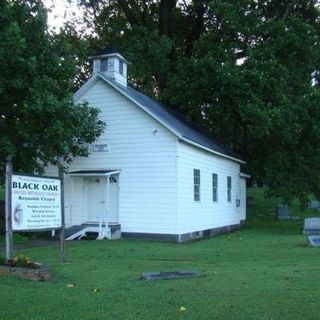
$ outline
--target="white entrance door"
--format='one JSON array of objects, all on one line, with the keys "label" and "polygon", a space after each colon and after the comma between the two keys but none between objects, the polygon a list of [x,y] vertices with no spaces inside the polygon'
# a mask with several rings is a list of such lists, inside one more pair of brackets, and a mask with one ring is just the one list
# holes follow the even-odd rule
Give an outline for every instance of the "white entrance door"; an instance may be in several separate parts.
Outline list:
[{"label": "white entrance door", "polygon": [[85,179],[86,181],[86,191],[87,213],[87,222],[99,222],[101,218],[101,215],[105,214],[105,206],[106,196],[105,192],[106,178],[104,177],[89,177]]},{"label": "white entrance door", "polygon": [[109,189],[110,187],[110,203],[108,215],[108,222],[111,223],[119,223],[119,174],[115,174],[110,176],[109,180],[110,184]]}]

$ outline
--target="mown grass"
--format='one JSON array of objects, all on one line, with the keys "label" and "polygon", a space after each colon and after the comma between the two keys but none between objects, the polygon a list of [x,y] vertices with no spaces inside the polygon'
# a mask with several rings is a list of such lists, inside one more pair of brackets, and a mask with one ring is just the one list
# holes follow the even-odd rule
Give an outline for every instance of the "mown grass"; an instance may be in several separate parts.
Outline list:
[{"label": "mown grass", "polygon": [[[59,264],[59,249],[54,247],[31,248],[20,251],[36,260],[48,263],[52,269],[54,280],[50,282],[34,283],[0,275],[0,319],[107,319],[270,319],[319,319],[320,278],[319,265],[319,249],[307,247],[305,237],[301,233],[303,220],[277,221],[273,216],[278,199],[268,200],[263,199],[261,190],[249,190],[255,199],[253,207],[250,209],[247,227],[231,234],[187,244],[179,244],[125,240],[117,241],[83,241],[67,243],[67,263]],[[148,271],[187,270],[200,270],[206,276],[199,278],[146,282],[139,279],[142,273]],[[292,208],[294,215],[319,215],[315,211],[300,212],[297,205]],[[185,311],[178,311],[183,306]],[[67,286],[74,283],[74,287]]]}]

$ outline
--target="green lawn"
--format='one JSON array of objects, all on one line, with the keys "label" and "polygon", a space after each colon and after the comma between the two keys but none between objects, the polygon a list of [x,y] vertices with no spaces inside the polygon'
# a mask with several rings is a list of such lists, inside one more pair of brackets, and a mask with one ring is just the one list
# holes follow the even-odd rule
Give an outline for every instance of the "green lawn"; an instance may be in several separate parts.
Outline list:
[{"label": "green lawn", "polygon": [[[277,199],[267,200],[262,198],[261,190],[250,190],[256,201],[249,213],[248,226],[240,231],[210,239],[181,245],[169,243],[137,241],[76,241],[67,243],[67,263],[63,265],[58,262],[59,253],[57,248],[36,248],[19,251],[39,261],[47,262],[51,266],[54,276],[54,281],[46,283],[34,283],[0,275],[0,319],[26,319],[30,320],[55,319],[167,319],[233,319],[237,320],[260,319],[319,319],[320,283],[319,261],[320,249],[307,247],[305,238],[301,233],[303,220],[287,221],[276,221],[273,214]],[[200,278],[146,282],[138,279],[143,272],[152,271],[179,270],[201,270],[206,277]],[[301,213],[296,203],[291,210],[295,216],[319,216],[318,212],[310,211]],[[180,307],[185,307],[187,311],[179,312]],[[67,284],[75,284],[70,289]]]}]

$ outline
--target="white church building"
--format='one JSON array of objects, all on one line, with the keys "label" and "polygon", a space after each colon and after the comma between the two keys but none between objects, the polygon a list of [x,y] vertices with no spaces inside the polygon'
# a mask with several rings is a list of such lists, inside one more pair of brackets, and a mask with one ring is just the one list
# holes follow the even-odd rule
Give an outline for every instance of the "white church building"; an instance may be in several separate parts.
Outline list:
[{"label": "white church building", "polygon": [[206,136],[162,105],[127,85],[127,60],[116,50],[109,47],[93,57],[93,75],[74,95],[75,102],[87,101],[91,106],[97,107],[101,110],[100,117],[107,125],[105,132],[90,147],[90,155],[86,158],[76,158],[69,167],[65,177],[65,222],[68,229],[67,239],[75,239],[89,232],[96,232],[99,239],[107,238],[112,239],[122,237],[126,238],[157,239],[183,242],[188,240],[217,234],[235,229],[246,221],[246,175],[240,174],[240,165],[244,162],[235,155]]}]

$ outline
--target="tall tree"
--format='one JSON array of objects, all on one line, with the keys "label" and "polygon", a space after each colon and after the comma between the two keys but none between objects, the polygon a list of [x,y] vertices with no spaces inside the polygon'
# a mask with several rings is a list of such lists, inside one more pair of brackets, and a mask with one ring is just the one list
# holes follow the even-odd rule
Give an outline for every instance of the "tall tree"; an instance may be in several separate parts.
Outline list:
[{"label": "tall tree", "polygon": [[247,169],[256,181],[267,184],[272,192],[288,200],[296,196],[305,200],[308,194],[313,193],[320,197],[320,110],[318,81],[319,77],[320,39],[320,19],[317,1],[307,0],[257,1],[253,0],[177,1],[155,0],[146,1],[84,0],[80,3],[88,10],[87,21],[95,29],[95,34],[90,40],[92,46],[102,46],[107,42],[116,42],[132,62],[131,72],[133,85],[153,95],[170,106],[183,112],[188,119],[238,152],[247,162]]},{"label": "tall tree", "polygon": [[88,154],[87,145],[92,142],[100,135],[104,128],[104,123],[98,122],[98,109],[90,108],[85,104],[74,105],[71,94],[76,70],[73,51],[67,42],[63,42],[48,33],[46,22],[46,11],[40,1],[31,1],[0,0],[0,102],[0,161],[3,163],[8,155],[12,155],[17,169],[27,171],[39,169],[50,163],[56,164],[71,161],[73,156],[84,156]]}]

